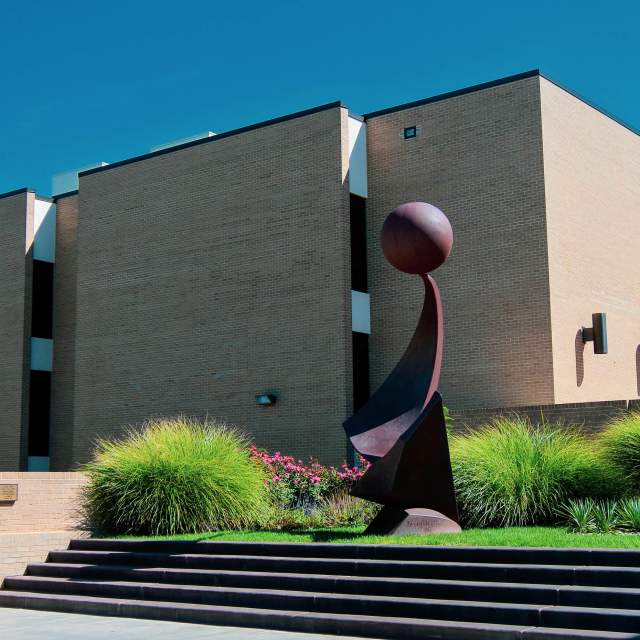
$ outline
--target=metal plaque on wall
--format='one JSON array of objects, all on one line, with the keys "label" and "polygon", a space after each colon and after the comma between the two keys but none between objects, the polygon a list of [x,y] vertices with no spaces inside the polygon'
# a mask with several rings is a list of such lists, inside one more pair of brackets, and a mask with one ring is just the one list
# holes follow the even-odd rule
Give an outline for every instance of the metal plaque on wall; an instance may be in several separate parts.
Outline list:
[{"label": "metal plaque on wall", "polygon": [[0,484],[0,502],[13,502],[17,500],[18,494],[18,484]]}]

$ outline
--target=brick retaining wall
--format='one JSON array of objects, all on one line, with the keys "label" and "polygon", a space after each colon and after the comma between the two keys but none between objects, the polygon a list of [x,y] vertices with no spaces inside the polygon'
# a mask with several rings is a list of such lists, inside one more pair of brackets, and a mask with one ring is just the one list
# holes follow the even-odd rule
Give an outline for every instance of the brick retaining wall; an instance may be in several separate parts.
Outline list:
[{"label": "brick retaining wall", "polygon": [[640,400],[621,400],[586,403],[576,403],[485,409],[450,410],[450,414],[454,421],[453,425],[454,431],[462,431],[468,428],[476,428],[489,422],[496,417],[503,415],[516,415],[528,418],[534,424],[544,420],[548,422],[582,426],[586,431],[597,432],[609,421],[625,413],[633,411],[640,411]]},{"label": "brick retaining wall", "polygon": [[0,484],[18,484],[18,499],[14,502],[0,502],[0,533],[63,531],[75,530],[80,526],[81,516],[79,512],[81,490],[88,480],[82,473],[64,472],[55,473],[47,472],[0,472]]},{"label": "brick retaining wall", "polygon": [[70,539],[87,535],[81,528],[80,493],[87,480],[83,474],[68,472],[61,473],[33,472],[0,472],[0,484],[18,484],[18,496],[16,502],[0,502],[0,583],[5,576],[22,574],[28,563],[43,561],[50,550],[67,548]]},{"label": "brick retaining wall", "polygon": [[41,562],[45,560],[49,551],[67,548],[71,539],[86,536],[85,532],[65,531],[46,531],[48,532],[14,533],[0,533],[0,585],[6,576],[23,574],[28,563]]}]

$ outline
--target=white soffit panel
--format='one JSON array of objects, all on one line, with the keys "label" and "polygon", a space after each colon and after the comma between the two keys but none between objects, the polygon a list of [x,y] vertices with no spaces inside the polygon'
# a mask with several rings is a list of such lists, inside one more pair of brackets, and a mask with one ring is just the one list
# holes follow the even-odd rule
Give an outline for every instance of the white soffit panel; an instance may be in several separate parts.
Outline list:
[{"label": "white soffit panel", "polygon": [[368,194],[367,171],[366,124],[356,118],[349,116],[348,121],[349,165],[349,177],[350,193],[366,198]]},{"label": "white soffit panel", "polygon": [[370,297],[368,293],[352,290],[352,331],[361,333],[370,334],[371,332],[370,321]]},{"label": "white soffit panel", "polygon": [[56,221],[56,204],[36,198],[34,205],[34,228],[33,259],[51,262],[55,262],[55,243]]}]

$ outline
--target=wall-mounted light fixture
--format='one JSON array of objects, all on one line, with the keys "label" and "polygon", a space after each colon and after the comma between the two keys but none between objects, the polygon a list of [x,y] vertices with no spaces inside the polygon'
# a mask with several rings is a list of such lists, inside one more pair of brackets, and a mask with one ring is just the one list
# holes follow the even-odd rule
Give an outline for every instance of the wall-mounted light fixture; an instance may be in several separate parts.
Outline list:
[{"label": "wall-mounted light fixture", "polygon": [[606,313],[594,313],[592,316],[592,327],[589,328],[585,327],[582,328],[582,338],[583,342],[594,341],[594,354],[608,354],[608,348],[607,326],[606,317]]},{"label": "wall-mounted light fixture", "polygon": [[267,406],[275,404],[277,399],[275,395],[271,394],[265,394],[259,394],[255,396],[256,404],[262,406]]}]

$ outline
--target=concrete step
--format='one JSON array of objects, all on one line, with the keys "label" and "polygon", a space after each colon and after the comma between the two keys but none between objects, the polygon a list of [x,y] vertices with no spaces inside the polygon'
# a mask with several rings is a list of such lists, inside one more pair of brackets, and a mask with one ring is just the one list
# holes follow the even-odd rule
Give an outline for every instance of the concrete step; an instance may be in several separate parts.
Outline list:
[{"label": "concrete step", "polygon": [[250,555],[175,553],[176,554],[125,551],[92,551],[66,550],[49,552],[48,561],[58,563],[108,565],[124,565],[142,567],[179,567],[189,569],[231,570],[334,575],[383,576],[388,577],[533,583],[640,588],[640,568],[635,567],[603,566],[540,565],[531,564],[433,561],[408,561],[304,557],[287,557]]},{"label": "concrete step", "polygon": [[374,560],[472,562],[509,564],[573,565],[623,567],[640,567],[640,550],[630,549],[589,549],[502,547],[479,547],[373,544],[297,543],[225,541],[188,541],[121,539],[77,539],[71,541],[69,549],[81,551],[132,551],[154,553],[230,555],[234,556],[251,555],[302,558],[370,559]]},{"label": "concrete step", "polygon": [[159,619],[197,623],[277,629],[290,631],[357,635],[371,638],[412,640],[433,638],[456,640],[549,640],[587,638],[594,640],[630,640],[638,636],[633,632],[587,630],[583,629],[500,624],[398,617],[393,617],[269,609],[141,600],[66,594],[46,594],[5,589],[0,592],[0,606],[102,615]]},{"label": "concrete step", "polygon": [[64,594],[134,600],[167,601],[185,603],[265,609],[275,609],[368,616],[439,619],[444,620],[532,626],[563,626],[581,629],[640,632],[640,610],[575,607],[453,600],[370,595],[364,598],[360,595],[267,589],[218,587],[114,581],[88,580],[20,576],[5,579],[5,587],[12,591]]},{"label": "concrete step", "polygon": [[532,604],[634,609],[640,609],[640,589],[498,582],[482,582],[466,580],[452,580],[324,575],[239,571],[219,571],[192,569],[90,565],[55,563],[35,563],[27,567],[27,575],[43,577],[169,584],[183,584],[238,588],[313,591],[321,593],[338,593],[364,596],[373,595]]},{"label": "concrete step", "polygon": [[115,540],[74,540],[68,550],[51,551],[46,562],[29,565],[25,576],[7,578],[0,594],[0,605],[101,614],[354,635],[376,638],[495,638],[549,638],[640,638],[640,565],[637,551],[482,548],[270,543]]}]

